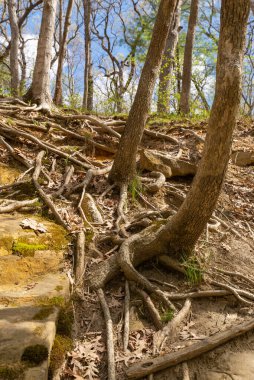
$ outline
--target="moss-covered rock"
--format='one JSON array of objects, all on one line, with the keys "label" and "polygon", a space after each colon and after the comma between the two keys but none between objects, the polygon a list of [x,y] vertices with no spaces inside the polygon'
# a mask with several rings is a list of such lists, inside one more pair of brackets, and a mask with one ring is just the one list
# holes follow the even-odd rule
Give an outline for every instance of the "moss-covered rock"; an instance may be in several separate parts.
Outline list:
[{"label": "moss-covered rock", "polygon": [[21,361],[25,362],[29,365],[38,365],[40,364],[47,359],[49,354],[48,349],[46,346],[39,344],[35,345],[34,345],[26,347],[22,355],[21,360]]}]

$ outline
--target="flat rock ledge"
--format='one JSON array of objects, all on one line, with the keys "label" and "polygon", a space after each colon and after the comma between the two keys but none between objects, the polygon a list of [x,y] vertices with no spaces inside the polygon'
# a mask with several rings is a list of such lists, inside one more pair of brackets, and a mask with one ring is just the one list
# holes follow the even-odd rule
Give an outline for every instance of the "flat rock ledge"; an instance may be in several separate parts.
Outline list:
[{"label": "flat rock ledge", "polygon": [[30,216],[18,214],[13,215],[1,214],[0,219],[0,380],[47,380],[50,360],[50,354],[55,338],[59,311],[69,298],[69,281],[63,270],[63,264],[64,254],[68,244],[65,230],[54,223],[40,217],[32,216],[32,218],[45,226],[47,232],[39,234],[30,229],[22,229],[20,222]]}]

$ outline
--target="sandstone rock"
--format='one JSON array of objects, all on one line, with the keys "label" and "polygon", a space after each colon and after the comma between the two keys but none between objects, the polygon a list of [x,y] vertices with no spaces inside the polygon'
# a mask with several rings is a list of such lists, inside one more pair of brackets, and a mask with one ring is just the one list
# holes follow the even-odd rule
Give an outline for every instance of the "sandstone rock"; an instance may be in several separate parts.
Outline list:
[{"label": "sandstone rock", "polygon": [[239,152],[234,152],[231,157],[232,161],[235,165],[243,167],[245,166],[254,165],[254,152],[244,151],[237,151]]},{"label": "sandstone rock", "polygon": [[157,152],[149,150],[144,150],[140,152],[140,159],[139,164],[140,168],[145,170],[161,172],[167,179],[174,176],[180,176],[195,175],[197,169],[196,165],[190,162]]}]

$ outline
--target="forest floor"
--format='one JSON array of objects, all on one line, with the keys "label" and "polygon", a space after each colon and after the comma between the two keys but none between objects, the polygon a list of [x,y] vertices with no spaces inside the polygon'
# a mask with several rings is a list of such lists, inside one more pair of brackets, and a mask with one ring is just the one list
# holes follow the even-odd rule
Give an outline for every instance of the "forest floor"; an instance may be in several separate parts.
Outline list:
[{"label": "forest floor", "polygon": [[[66,353],[65,361],[57,377],[63,379],[107,379],[107,356],[105,322],[98,297],[86,281],[98,264],[117,253],[123,240],[152,224],[160,222],[177,211],[184,199],[193,179],[193,167],[196,168],[201,156],[207,125],[207,120],[183,118],[166,118],[150,117],[140,148],[141,158],[138,163],[138,176],[128,189],[127,208],[119,209],[119,189],[108,184],[107,177],[125,121],[123,117],[109,117],[86,115],[74,110],[59,110],[51,115],[43,115],[34,108],[13,100],[0,99],[0,164],[23,172],[12,185],[0,186],[1,196],[0,208],[11,203],[32,199],[38,191],[43,203],[31,207],[29,213],[42,213],[62,224],[67,230],[73,241],[72,248],[66,255],[64,270],[69,276],[72,291],[71,302],[74,316],[73,333],[73,350]],[[233,141],[232,154],[222,191],[213,218],[199,240],[191,259],[183,260],[180,271],[167,267],[156,259],[147,262],[138,268],[145,277],[165,291],[177,309],[181,310],[187,298],[191,298],[191,306],[173,335],[165,333],[163,345],[156,346],[159,332],[174,320],[174,314],[156,301],[149,310],[150,297],[145,293],[127,283],[121,274],[106,285],[104,292],[113,323],[114,344],[117,379],[126,379],[125,369],[137,361],[157,355],[175,352],[248,320],[254,318],[254,190],[253,162],[254,148],[254,122],[243,118],[238,121]],[[197,358],[150,376],[148,380],[179,379],[215,380],[224,379],[253,379],[254,367],[250,365],[254,350],[254,333],[249,333]],[[123,347],[123,335],[127,308],[129,312],[129,340],[127,349]],[[175,160],[174,167],[169,174],[165,168],[166,164],[158,153]],[[165,170],[165,181],[156,187],[156,176],[150,173]],[[37,183],[32,177],[35,165],[40,174]],[[156,155],[149,160],[143,158],[147,151]],[[180,167],[186,163],[191,165],[190,173]],[[77,241],[82,243],[82,235],[85,239],[85,252]],[[129,304],[126,299],[129,285],[131,289]],[[77,261],[77,255],[84,255],[84,262]],[[43,149],[45,156],[39,154]]]}]

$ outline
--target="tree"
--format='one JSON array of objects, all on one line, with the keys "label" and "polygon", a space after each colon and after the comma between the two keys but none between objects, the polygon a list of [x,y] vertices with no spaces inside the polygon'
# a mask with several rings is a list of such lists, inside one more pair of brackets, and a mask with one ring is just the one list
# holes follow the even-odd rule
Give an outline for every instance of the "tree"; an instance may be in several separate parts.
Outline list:
[{"label": "tree", "polygon": [[254,0],[250,0],[250,4],[253,15],[254,15]]},{"label": "tree", "polygon": [[170,85],[172,78],[172,73],[174,65],[174,61],[176,48],[178,40],[180,20],[181,5],[182,1],[180,0],[174,18],[173,26],[169,32],[164,53],[160,72],[159,79],[158,99],[157,106],[157,113],[166,113],[170,112]]},{"label": "tree", "polygon": [[39,105],[41,109],[46,110],[46,111],[50,109],[50,105],[52,101],[50,91],[50,68],[51,62],[53,41],[55,25],[56,8],[57,4],[57,0],[45,0],[44,3],[42,18],[36,58],[31,89],[27,93],[25,97],[26,99],[30,99],[34,101]]},{"label": "tree", "polygon": [[188,28],[186,39],[184,55],[183,71],[182,78],[182,88],[180,100],[180,112],[187,115],[190,111],[190,95],[191,85],[192,63],[192,56],[195,32],[198,16],[198,6],[199,0],[191,0],[190,15],[189,17]]},{"label": "tree", "polygon": [[63,34],[62,34],[60,30],[61,35],[59,53],[58,60],[58,64],[56,77],[56,81],[54,99],[54,103],[57,105],[62,105],[63,100],[62,87],[62,78],[63,66],[66,50],[68,33],[70,25],[70,20],[73,6],[74,0],[69,0],[66,12]]},{"label": "tree", "polygon": [[11,37],[10,58],[11,80],[11,91],[12,95],[17,96],[19,91],[19,29],[18,22],[16,5],[16,1],[12,0],[8,0],[8,9],[10,21],[11,33]]},{"label": "tree", "polygon": [[146,122],[149,110],[156,79],[160,68],[163,52],[165,48],[167,36],[170,29],[175,11],[178,4],[177,0],[172,1],[168,0],[161,0],[155,23],[151,41],[144,66],[142,71],[134,101],[130,111],[126,126],[119,143],[119,147],[115,157],[114,163],[109,176],[109,180],[121,184],[129,184],[135,175],[136,169],[136,157],[137,149],[141,139]]},{"label": "tree", "polygon": [[179,210],[173,217],[169,218],[165,224],[161,226],[154,225],[127,239],[123,243],[118,254],[102,264],[92,274],[91,284],[95,287],[101,287],[117,273],[120,267],[128,279],[135,280],[151,291],[155,290],[148,281],[138,274],[134,267],[156,255],[166,254],[177,259],[189,256],[212,214],[222,187],[230,155],[233,133],[239,109],[241,94],[241,82],[246,29],[250,6],[249,0],[222,0],[221,11],[221,21],[216,73],[216,81],[215,96],[209,120],[203,155],[191,188]]},{"label": "tree", "polygon": [[85,37],[85,57],[84,80],[84,87],[83,104],[83,108],[87,110],[93,110],[93,81],[92,70],[91,47],[91,0],[83,0],[84,15]]}]

